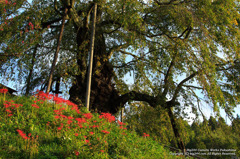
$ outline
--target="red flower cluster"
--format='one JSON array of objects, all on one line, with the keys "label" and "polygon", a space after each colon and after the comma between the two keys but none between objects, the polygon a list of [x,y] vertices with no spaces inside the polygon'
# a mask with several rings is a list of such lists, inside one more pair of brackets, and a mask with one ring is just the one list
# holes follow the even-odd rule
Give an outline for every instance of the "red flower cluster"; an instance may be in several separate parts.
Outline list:
[{"label": "red flower cluster", "polygon": [[107,120],[108,122],[112,122],[115,121],[115,117],[109,113],[100,113],[103,114],[99,116],[100,119],[103,118]]},{"label": "red flower cluster", "polygon": [[39,109],[39,106],[36,104],[32,104],[32,106]]},{"label": "red flower cluster", "polygon": [[82,115],[87,119],[90,119],[94,116],[90,113],[87,113]]},{"label": "red flower cluster", "polygon": [[64,103],[70,106],[72,106],[72,108],[70,109],[74,110],[79,114],[80,112],[77,105],[73,103],[68,100],[66,100],[62,98],[57,96],[57,95],[55,96],[51,94],[45,93],[42,91],[37,90],[38,93],[35,95],[38,99],[43,100],[49,100],[53,99],[53,101],[57,104]]},{"label": "red flower cluster", "polygon": [[18,129],[17,131],[21,136],[21,137],[25,139],[29,139],[23,131]]},{"label": "red flower cluster", "polygon": [[121,129],[123,129],[127,130],[128,129],[122,126],[118,127]]},{"label": "red flower cluster", "polygon": [[127,124],[122,122],[121,123],[118,119],[118,123],[120,126],[125,125]]},{"label": "red flower cluster", "polygon": [[149,134],[143,133],[143,137],[149,137]]},{"label": "red flower cluster", "polygon": [[78,156],[79,154],[79,152],[77,151],[75,151],[75,155]]},{"label": "red flower cluster", "polygon": [[78,121],[78,124],[86,123],[86,120],[83,118],[75,118],[76,121]]},{"label": "red flower cluster", "polygon": [[109,134],[111,132],[103,130],[100,132],[106,133],[104,134]]},{"label": "red flower cluster", "polygon": [[12,112],[14,109],[19,107],[20,106],[24,106],[22,104],[18,104],[12,103],[15,101],[5,101],[4,104],[3,104],[6,109],[6,112],[9,113],[8,116],[12,116],[13,115]]},{"label": "red flower cluster", "polygon": [[35,29],[34,28],[34,26],[30,21],[29,23],[30,28],[31,26],[31,30]]},{"label": "red flower cluster", "polygon": [[53,100],[56,104],[65,103],[66,100],[62,98],[55,96],[54,96]]},{"label": "red flower cluster", "polygon": [[34,96],[41,100],[45,101],[46,100],[51,100],[53,96],[52,94],[45,93],[42,91],[37,90],[38,93]]},{"label": "red flower cluster", "polygon": [[0,93],[7,93],[8,91],[8,89],[0,89]]}]

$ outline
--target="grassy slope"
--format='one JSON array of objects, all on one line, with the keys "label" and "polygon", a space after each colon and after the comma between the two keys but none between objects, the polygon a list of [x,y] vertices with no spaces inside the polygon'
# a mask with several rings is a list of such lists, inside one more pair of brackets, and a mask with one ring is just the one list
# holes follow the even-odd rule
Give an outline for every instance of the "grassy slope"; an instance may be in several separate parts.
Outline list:
[{"label": "grassy slope", "polygon": [[128,159],[133,158],[135,159],[142,158],[146,159],[175,158],[177,157],[170,155],[168,151],[148,137],[137,136],[135,132],[129,132],[122,123],[117,123],[111,120],[115,119],[109,114],[100,115],[96,113],[91,114],[84,109],[78,110],[72,103],[62,104],[68,102],[58,98],[55,98],[56,102],[61,104],[55,104],[47,100],[43,101],[47,96],[44,93],[37,97],[11,97],[7,95],[0,94],[0,158],[35,158],[39,159],[60,158],[98,158],[124,158]]}]

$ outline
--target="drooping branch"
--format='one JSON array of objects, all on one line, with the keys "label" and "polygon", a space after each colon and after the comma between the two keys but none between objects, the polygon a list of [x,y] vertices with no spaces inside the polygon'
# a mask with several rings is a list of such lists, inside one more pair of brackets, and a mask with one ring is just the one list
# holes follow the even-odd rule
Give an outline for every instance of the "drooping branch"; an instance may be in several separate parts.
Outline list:
[{"label": "drooping branch", "polygon": [[57,0],[54,0],[54,8],[57,13],[62,16],[63,16],[61,12],[58,10],[57,5]]},{"label": "drooping branch", "polygon": [[184,40],[188,39],[189,36],[192,30],[192,29],[191,25],[189,28],[188,26],[188,31],[184,39]]},{"label": "drooping branch", "polygon": [[118,50],[123,54],[129,55],[135,58],[139,58],[139,57],[129,52],[121,50]]},{"label": "drooping branch", "polygon": [[202,90],[204,88],[200,87],[191,85],[181,85],[184,87],[192,88],[197,89],[201,89]]},{"label": "drooping branch", "polygon": [[43,29],[46,28],[52,24],[60,21],[61,20],[63,19],[61,18],[57,18],[50,21],[44,22],[42,22],[42,27]]},{"label": "drooping branch", "polygon": [[175,92],[171,101],[175,102],[173,101],[175,101],[177,97],[179,92],[180,92],[181,88],[182,87],[184,83],[188,81],[194,77],[201,72],[199,71],[193,73],[192,74],[180,82],[177,86]]},{"label": "drooping branch", "polygon": [[[189,37],[191,30],[192,32],[192,27],[190,26],[186,28],[181,35],[180,35],[176,38],[182,38],[185,33],[187,34],[186,35],[183,40],[185,40]],[[188,33],[186,33],[186,32],[187,32]]]},{"label": "drooping branch", "polygon": [[76,26],[79,28],[83,26],[83,23],[78,14],[74,7],[73,7],[69,9],[69,14],[71,17],[71,18]]},{"label": "drooping branch", "polygon": [[34,49],[32,57],[31,66],[29,74],[27,80],[26,93],[24,94],[29,95],[30,88],[32,76],[34,67],[34,62],[35,64],[37,50],[39,46],[39,44],[37,44],[34,48]]},{"label": "drooping branch", "polygon": [[57,48],[55,53],[54,58],[51,69],[50,74],[48,81],[47,88],[47,93],[49,93],[52,81],[53,75],[53,71],[54,73],[56,63],[58,58],[58,53],[60,49],[60,45],[62,38],[64,27],[65,21],[67,14],[68,10],[66,7],[65,10],[64,15],[62,19],[62,24],[58,40],[57,44]]},{"label": "drooping branch", "polygon": [[155,0],[153,1],[159,5],[165,6],[168,5],[177,5],[188,2],[188,0],[184,0],[177,3],[173,3],[177,1],[178,0],[171,0],[168,2],[160,2],[157,0]]},{"label": "drooping branch", "polygon": [[140,93],[135,91],[131,91],[119,97],[119,100],[118,98],[117,102],[120,107],[123,107],[125,103],[126,103],[131,100],[139,101],[143,101],[148,103],[151,107],[155,107],[157,106],[157,102],[155,97],[144,93]]},{"label": "drooping branch", "polygon": [[109,60],[114,52],[115,51],[117,51],[128,46],[130,44],[126,43],[124,44],[112,47],[107,54],[109,56],[107,57]]},{"label": "drooping branch", "polygon": [[175,53],[169,66],[164,80],[164,90],[162,94],[163,97],[165,97],[168,92],[169,86],[169,77],[175,64],[175,60],[176,60],[177,53]]}]

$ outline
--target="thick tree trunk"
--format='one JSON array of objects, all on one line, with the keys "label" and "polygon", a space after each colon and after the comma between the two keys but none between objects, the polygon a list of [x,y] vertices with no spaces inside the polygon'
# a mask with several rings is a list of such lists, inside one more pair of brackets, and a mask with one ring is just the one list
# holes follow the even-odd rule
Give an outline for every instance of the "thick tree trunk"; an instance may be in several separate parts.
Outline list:
[{"label": "thick tree trunk", "polygon": [[175,137],[177,141],[178,148],[182,150],[183,153],[185,153],[185,147],[180,135],[180,133],[177,127],[177,124],[173,113],[171,109],[171,107],[166,108],[168,109],[168,114],[170,118],[172,127],[174,132]]},{"label": "thick tree trunk", "polygon": [[[112,80],[114,74],[112,66],[109,61],[107,52],[106,48],[105,39],[103,35],[100,31],[96,30],[95,41],[94,53],[93,60],[93,70],[91,86],[90,106],[90,110],[95,110],[101,112],[109,112],[115,114],[119,109],[115,103],[119,97]],[[69,92],[70,96],[70,100],[79,105],[83,104],[85,103],[86,93],[87,80],[86,76],[87,72],[87,57],[90,45],[90,31],[86,26],[77,29],[78,33],[77,34],[77,40],[78,48],[77,61],[79,74],[71,87]]]}]

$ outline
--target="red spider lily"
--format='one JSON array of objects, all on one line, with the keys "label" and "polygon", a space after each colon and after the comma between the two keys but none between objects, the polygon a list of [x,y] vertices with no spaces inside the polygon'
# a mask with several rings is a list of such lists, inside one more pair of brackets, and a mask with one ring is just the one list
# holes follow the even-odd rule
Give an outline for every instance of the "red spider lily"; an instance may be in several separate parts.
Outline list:
[{"label": "red spider lily", "polygon": [[79,154],[79,152],[77,151],[75,151],[75,155],[78,156]]},{"label": "red spider lily", "polygon": [[67,117],[69,120],[74,119],[74,117],[69,116]]},{"label": "red spider lily", "polygon": [[8,109],[6,109],[6,112],[11,113],[12,113],[12,111]]},{"label": "red spider lily", "polygon": [[14,114],[8,114],[9,117],[13,115]]},{"label": "red spider lily", "polygon": [[97,125],[93,125],[92,128],[96,128],[100,126]]},{"label": "red spider lily", "polygon": [[60,114],[60,115],[63,119],[67,118],[67,116]]},{"label": "red spider lily", "polygon": [[99,116],[100,119],[103,118],[107,120],[108,122],[112,122],[115,121],[115,117],[109,113],[100,113],[103,114]]},{"label": "red spider lily", "polygon": [[121,125],[126,125],[126,123],[120,122],[118,119],[118,124]]},{"label": "red spider lily", "polygon": [[91,119],[93,117],[91,113],[87,113],[82,115],[87,119]]},{"label": "red spider lily", "polygon": [[36,91],[39,92],[35,95],[38,99],[43,100],[51,100],[53,96],[53,95],[46,93],[45,93],[42,91]]},{"label": "red spider lily", "polygon": [[6,106],[4,107],[6,108],[11,107],[11,104],[7,103],[2,105]]},{"label": "red spider lily", "polygon": [[100,152],[104,153],[104,150],[100,150]]},{"label": "red spider lily", "polygon": [[91,142],[89,140],[85,140],[87,144],[88,143]]},{"label": "red spider lily", "polygon": [[4,93],[4,94],[8,92],[8,89],[3,89],[5,88],[1,89],[0,88],[0,93]]},{"label": "red spider lily", "polygon": [[61,103],[65,103],[66,100],[62,98],[54,96],[53,101],[57,104]]},{"label": "red spider lily", "polygon": [[95,133],[93,132],[88,132],[92,135]]},{"label": "red spider lily", "polygon": [[20,135],[22,138],[27,139],[28,139],[28,138],[25,133],[21,130],[18,129],[17,131]]},{"label": "red spider lily", "polygon": [[32,106],[39,109],[39,106],[35,104],[32,104]]},{"label": "red spider lily", "polygon": [[78,136],[80,134],[76,133],[75,132],[75,136]]},{"label": "red spider lily", "polygon": [[118,127],[121,129],[128,129],[122,126]]},{"label": "red spider lily", "polygon": [[73,103],[68,100],[65,100],[65,103],[70,106],[77,107],[77,105]]},{"label": "red spider lily", "polygon": [[109,134],[110,132],[103,130],[100,132],[106,133],[104,134]]},{"label": "red spider lily", "polygon": [[149,137],[149,134],[143,133],[143,137]]},{"label": "red spider lily", "polygon": [[20,106],[24,106],[21,104],[12,104],[16,107],[14,108],[18,108]]},{"label": "red spider lily", "polygon": [[35,29],[34,28],[34,26],[30,21],[29,23],[30,28],[31,26],[31,30]]},{"label": "red spider lily", "polygon": [[70,125],[73,121],[72,120],[68,120],[67,123],[68,124]]}]

